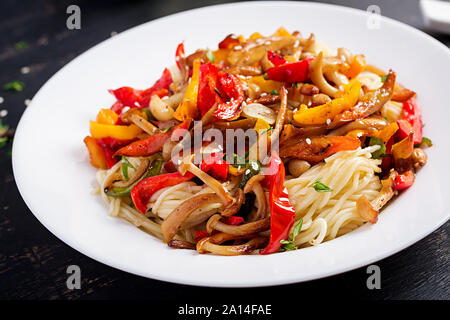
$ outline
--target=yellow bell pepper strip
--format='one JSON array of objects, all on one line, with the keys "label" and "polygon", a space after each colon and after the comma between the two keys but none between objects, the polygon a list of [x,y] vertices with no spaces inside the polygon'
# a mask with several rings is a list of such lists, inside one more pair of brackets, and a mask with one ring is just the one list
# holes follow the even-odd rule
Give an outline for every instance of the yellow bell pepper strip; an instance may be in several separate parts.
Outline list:
[{"label": "yellow bell pepper strip", "polygon": [[99,122],[90,121],[90,132],[92,137],[97,139],[102,138],[110,137],[121,140],[130,140],[135,138],[138,134],[143,131],[137,126],[133,124],[128,126],[124,125],[112,125],[97,123]]},{"label": "yellow bell pepper strip", "polygon": [[354,78],[365,69],[366,63],[365,59],[363,55],[355,55],[353,58],[349,69],[343,72],[346,76],[350,78]]},{"label": "yellow bell pepper strip", "polygon": [[390,124],[377,132],[375,136],[383,140],[384,143],[386,144],[392,136],[396,133],[399,128],[398,124],[395,122],[394,122]]},{"label": "yellow bell pepper strip", "polygon": [[91,165],[99,169],[107,169],[107,165],[105,156],[103,151],[101,147],[98,145],[97,140],[89,136],[84,137],[84,142],[88,150],[90,158],[90,161]]},{"label": "yellow bell pepper strip", "polygon": [[254,129],[258,134],[262,131],[270,129],[270,127],[269,123],[264,120],[265,119],[259,118],[258,118],[255,124]]},{"label": "yellow bell pepper strip", "polygon": [[312,125],[326,125],[328,120],[329,121],[342,112],[349,109],[355,105],[358,100],[359,94],[361,88],[361,84],[359,81],[355,81],[350,84],[348,88],[345,92],[343,96],[332,100],[326,104],[305,110],[299,110],[295,112],[293,118],[295,123],[299,125],[305,126]]},{"label": "yellow bell pepper strip", "polygon": [[194,119],[198,118],[199,112],[198,114],[197,103],[198,90],[199,82],[199,72],[201,64],[201,60],[202,59],[198,58],[194,60],[193,67],[193,73],[185,94],[181,103],[173,115],[174,118],[180,121],[184,121],[188,119]]},{"label": "yellow bell pepper strip", "polygon": [[109,125],[115,125],[117,122],[119,118],[119,116],[117,113],[110,109],[101,109],[96,118],[97,123]]},{"label": "yellow bell pepper strip", "polygon": [[259,76],[255,76],[249,79],[245,79],[242,81],[246,82],[247,86],[247,87],[253,85],[251,84],[258,86],[262,93],[263,92],[273,92],[274,90],[278,92],[280,91],[282,83],[277,81],[271,80],[266,80],[263,75]]},{"label": "yellow bell pepper strip", "polygon": [[277,31],[271,36],[278,37],[288,37],[292,35],[283,27],[281,27],[277,29]]},{"label": "yellow bell pepper strip", "polygon": [[383,105],[387,103],[390,99],[393,93],[393,90],[396,79],[396,75],[394,71],[390,71],[389,75],[384,83],[382,87],[374,91],[370,91],[363,96],[356,105],[352,106],[351,108],[340,113],[331,119],[331,123],[328,124],[327,128],[331,129],[348,122],[359,119],[365,118],[381,109]]},{"label": "yellow bell pepper strip", "polygon": [[251,35],[250,35],[249,39],[251,40],[255,40],[259,38],[261,38],[264,36],[258,32],[255,32]]}]

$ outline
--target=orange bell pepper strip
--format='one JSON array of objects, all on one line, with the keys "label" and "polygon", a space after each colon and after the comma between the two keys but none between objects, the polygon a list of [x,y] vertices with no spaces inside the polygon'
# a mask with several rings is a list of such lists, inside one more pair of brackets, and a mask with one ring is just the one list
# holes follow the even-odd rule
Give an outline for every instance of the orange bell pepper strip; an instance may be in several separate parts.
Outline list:
[{"label": "orange bell pepper strip", "polygon": [[174,118],[180,121],[184,121],[188,119],[194,119],[198,118],[199,113],[197,107],[197,101],[199,82],[199,71],[201,64],[200,58],[196,58],[193,63],[193,73],[185,94],[181,103],[173,115]]},{"label": "orange bell pepper strip", "polygon": [[137,126],[133,124],[128,126],[126,125],[114,125],[104,124],[92,121],[90,121],[90,132],[92,137],[97,139],[102,138],[110,137],[121,140],[130,140],[135,138],[138,134],[143,131]]},{"label": "orange bell pepper strip", "polygon": [[332,119],[337,115],[346,110],[354,106],[358,100],[359,95],[361,87],[361,83],[358,81],[353,81],[347,86],[347,90],[344,92],[343,96],[332,100],[331,101],[319,106],[305,110],[294,112],[293,118],[296,124],[305,126],[310,125],[323,125],[327,124],[327,120]]},{"label": "orange bell pepper strip", "polygon": [[117,113],[110,109],[101,109],[96,118],[97,123],[109,125],[115,125],[117,122],[119,118],[119,116]]},{"label": "orange bell pepper strip", "polygon": [[279,27],[281,28],[278,28],[276,32],[271,36],[275,37],[288,37],[292,35],[283,27]]},{"label": "orange bell pepper strip", "polygon": [[91,165],[99,169],[107,169],[107,165],[105,156],[102,148],[98,145],[97,140],[89,136],[86,136],[83,140],[88,150],[90,158],[90,161]]},{"label": "orange bell pepper strip", "polygon": [[366,63],[365,59],[363,55],[355,55],[352,61],[349,69],[343,72],[346,76],[350,78],[354,78],[365,69]]}]

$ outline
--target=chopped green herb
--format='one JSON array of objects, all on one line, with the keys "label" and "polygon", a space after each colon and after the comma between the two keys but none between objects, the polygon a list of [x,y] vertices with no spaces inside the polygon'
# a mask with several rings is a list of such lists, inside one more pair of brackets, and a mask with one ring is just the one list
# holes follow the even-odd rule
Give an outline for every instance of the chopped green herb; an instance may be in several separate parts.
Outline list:
[{"label": "chopped green herb", "polygon": [[156,119],[148,108],[144,108],[141,110],[143,110],[147,117],[147,120],[151,121],[155,121],[158,119]]},{"label": "chopped green herb", "polygon": [[132,168],[132,169],[136,170],[136,169],[129,161],[126,157],[122,156],[122,163],[121,165],[122,173],[124,177],[128,182],[129,178],[128,173],[128,168]]},{"label": "chopped green herb", "polygon": [[379,145],[380,147],[379,149],[372,153],[372,158],[377,159],[382,158],[386,151],[386,147],[382,139],[378,137],[371,137],[369,142],[369,146]]},{"label": "chopped green herb", "polygon": [[265,72],[263,76],[265,80],[269,80],[268,77],[267,71],[266,74]]},{"label": "chopped green herb", "polygon": [[16,43],[15,42],[14,46],[16,50],[20,50],[24,49],[28,47],[28,43],[24,41],[20,41]]},{"label": "chopped green herb", "polygon": [[206,54],[206,56],[210,62],[214,64],[215,62],[215,57],[212,51],[210,50],[208,50]]},{"label": "chopped green herb", "polygon": [[382,82],[385,83],[390,76],[390,74],[386,74],[388,75],[384,75],[380,77]]},{"label": "chopped green herb", "polygon": [[281,250],[284,251],[292,251],[297,249],[293,241],[289,240],[281,240],[280,242],[282,245]]},{"label": "chopped green herb", "polygon": [[280,242],[283,246],[281,248],[282,251],[290,251],[298,249],[294,242],[294,241],[297,236],[301,231],[303,220],[304,219],[301,219],[294,228],[293,231],[292,239],[285,240],[281,240]]},{"label": "chopped green herb", "polygon": [[219,90],[215,87],[214,90],[219,96],[221,98],[223,98]]},{"label": "chopped green herb", "polygon": [[260,135],[264,134],[273,129],[272,128],[272,127],[269,128],[264,130],[260,132]]},{"label": "chopped green herb", "polygon": [[274,90],[269,94],[274,95],[278,95],[280,94],[276,91],[278,90]]},{"label": "chopped green herb", "polygon": [[25,85],[23,82],[19,81],[13,81],[4,85],[3,88],[5,90],[13,91],[17,91],[18,92],[23,91]]},{"label": "chopped green herb", "polygon": [[239,185],[239,188],[243,189],[250,178],[256,175],[260,172],[261,168],[261,164],[258,160],[250,159],[246,164],[246,168],[247,168],[244,172],[242,179]]},{"label": "chopped green herb", "polygon": [[315,189],[315,191],[320,192],[331,192],[332,190],[330,187],[321,182],[320,182],[322,178],[318,178],[310,185],[307,187],[311,187]]},{"label": "chopped green herb", "polygon": [[295,82],[295,87],[298,88],[299,87],[299,83],[297,82]]},{"label": "chopped green herb", "polygon": [[172,127],[172,126],[168,127],[165,129],[160,131],[163,133],[165,133],[169,131]]},{"label": "chopped green herb", "polygon": [[433,144],[431,140],[431,139],[424,137],[422,137],[422,139],[420,143],[415,145],[415,147],[429,147],[433,146]]}]

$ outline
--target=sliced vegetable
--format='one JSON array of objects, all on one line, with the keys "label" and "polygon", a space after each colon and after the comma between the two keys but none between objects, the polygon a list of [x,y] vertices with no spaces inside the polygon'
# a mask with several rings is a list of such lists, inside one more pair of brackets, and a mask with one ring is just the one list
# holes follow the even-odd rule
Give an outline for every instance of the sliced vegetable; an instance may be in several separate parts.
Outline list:
[{"label": "sliced vegetable", "polygon": [[98,123],[102,124],[113,125],[117,124],[119,117],[117,113],[110,109],[101,109],[97,116],[96,121]]},{"label": "sliced vegetable", "polygon": [[197,105],[200,112],[202,116],[206,114],[216,102],[221,102],[222,100],[220,96],[221,94],[218,88],[219,87],[218,80],[218,72],[216,67],[211,63],[206,63],[201,66],[199,72],[199,81],[198,90]]},{"label": "sliced vegetable", "polygon": [[308,57],[303,60],[297,62],[289,63],[284,64],[267,69],[267,79],[283,82],[292,83],[298,82],[302,82],[306,81],[309,77],[309,66],[313,58]]},{"label": "sliced vegetable", "polygon": [[168,94],[169,85],[173,82],[170,71],[166,68],[165,68],[161,77],[159,80],[157,80],[153,86],[145,90],[140,90],[129,87],[122,87],[115,90],[109,90],[109,92],[115,96],[117,100],[125,106],[141,108],[148,107],[152,94],[157,94],[162,97]]},{"label": "sliced vegetable", "polygon": [[240,111],[240,106],[244,100],[245,96],[242,84],[240,80],[236,75],[224,72],[220,72],[218,78],[222,90],[226,96],[224,99],[225,102],[219,103],[214,113],[215,117],[221,120],[233,120],[239,117]]},{"label": "sliced vegetable", "polygon": [[316,163],[321,161],[337,152],[342,151],[354,150],[360,147],[360,140],[356,138],[344,136],[318,136],[309,138],[305,138],[300,136],[293,136],[292,138],[288,138],[285,142],[280,145],[280,156],[284,158],[286,157],[290,157],[307,161],[312,163]]},{"label": "sliced vegetable", "polygon": [[365,69],[366,62],[364,56],[362,55],[355,55],[353,58],[349,69],[343,72],[347,77],[351,79],[354,78]]},{"label": "sliced vegetable", "polygon": [[130,162],[126,157],[122,157],[122,162],[121,167],[122,173],[126,181],[127,180],[128,182],[129,178],[128,173],[128,168],[132,168],[132,169],[136,170],[136,169]]},{"label": "sliced vegetable", "polygon": [[147,210],[147,204],[153,194],[157,191],[163,188],[176,185],[183,182],[188,181],[195,176],[189,172],[184,175],[178,172],[174,172],[176,173],[171,173],[149,177],[140,181],[132,188],[131,193],[131,197],[133,202],[135,206],[141,213],[145,214]]},{"label": "sliced vegetable", "polygon": [[261,169],[261,164],[258,160],[252,159],[250,159],[245,165],[245,170],[243,174],[242,179],[239,185],[239,188],[244,189],[244,188],[246,184],[250,179],[251,178],[259,173]]},{"label": "sliced vegetable", "polygon": [[212,153],[212,154],[204,158],[201,163],[200,168],[202,171],[207,172],[215,178],[224,180],[227,178],[228,174],[228,169],[229,165],[227,161],[223,160],[225,154],[221,153]]},{"label": "sliced vegetable", "polygon": [[156,134],[145,139],[140,140],[126,146],[118,150],[115,154],[117,156],[131,156],[135,157],[140,156],[148,156],[153,154],[162,150],[164,144],[173,134],[178,136],[182,132],[177,133],[174,131],[179,130],[188,130],[191,121],[185,121],[177,126],[170,129],[169,131]]},{"label": "sliced vegetable", "polygon": [[119,187],[109,188],[105,190],[104,191],[106,195],[113,197],[129,197],[131,194],[132,189],[141,181],[149,177],[157,176],[160,173],[162,165],[162,159],[159,158],[154,160],[148,168],[146,172],[135,182],[129,186],[123,187]]},{"label": "sliced vegetable", "polygon": [[395,177],[394,182],[394,189],[399,191],[403,190],[412,186],[415,180],[415,176],[412,170],[410,170],[403,173],[404,174],[399,174]]},{"label": "sliced vegetable", "polygon": [[286,63],[286,60],[282,57],[276,54],[272,51],[268,50],[267,53],[268,60],[274,64],[276,66],[278,66]]},{"label": "sliced vegetable", "polygon": [[178,67],[180,70],[182,69],[181,60],[185,58],[185,51],[184,44],[182,41],[177,47],[175,57],[176,63]]},{"label": "sliced vegetable", "polygon": [[269,165],[269,175],[266,176],[264,181],[269,187],[269,192],[270,214],[271,212],[270,222],[271,226],[269,243],[266,248],[260,251],[261,254],[268,254],[276,252],[280,249],[282,240],[286,240],[290,229],[294,223],[295,214],[295,210],[290,202],[287,190],[284,186],[285,170],[283,163],[276,152],[272,152],[272,156]]},{"label": "sliced vegetable", "polygon": [[420,108],[417,103],[416,97],[414,96],[403,103],[403,119],[407,121],[411,126],[414,133],[414,144],[421,143],[422,137],[422,130],[423,126],[422,119],[422,113]]},{"label": "sliced vegetable", "polygon": [[332,100],[326,104],[312,108],[304,110],[300,110],[294,113],[294,120],[296,124],[303,125],[324,125],[329,123],[334,117],[343,112],[351,108],[355,105],[358,100],[359,95],[361,87],[361,83],[358,81],[352,81],[348,86],[343,96]]},{"label": "sliced vegetable", "polygon": [[107,165],[105,156],[103,150],[98,144],[96,139],[89,136],[84,137],[84,142],[89,152],[90,160],[91,165],[99,169],[107,169]]},{"label": "sliced vegetable", "polygon": [[97,139],[100,138],[110,137],[121,140],[125,140],[134,139],[138,134],[142,132],[142,129],[137,126],[133,124],[128,126],[124,125],[112,125],[97,123],[99,122],[90,121],[90,132],[92,137]]},{"label": "sliced vegetable", "polygon": [[197,119],[198,117],[197,101],[199,85],[199,71],[201,64],[201,60],[202,59],[198,58],[194,60],[193,69],[193,73],[185,94],[181,103],[173,115],[174,118],[180,121],[184,121],[188,119]]},{"label": "sliced vegetable", "polygon": [[274,110],[262,104],[258,103],[249,103],[251,104],[244,105],[242,109],[242,115],[246,117],[251,118],[257,119],[257,122],[261,120],[265,123],[269,124],[269,127],[275,123],[277,116],[277,115]]}]

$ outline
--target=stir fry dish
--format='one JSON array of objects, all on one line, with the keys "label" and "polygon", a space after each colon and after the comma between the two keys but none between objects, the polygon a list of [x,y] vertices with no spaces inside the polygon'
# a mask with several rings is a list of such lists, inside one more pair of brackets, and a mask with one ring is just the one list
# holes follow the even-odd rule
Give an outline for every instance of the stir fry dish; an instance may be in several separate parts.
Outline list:
[{"label": "stir fry dish", "polygon": [[313,33],[305,37],[298,31],[290,32],[282,27],[269,37],[255,32],[248,37],[228,35],[218,45],[217,50],[201,49],[187,55],[182,42],[175,50],[174,65],[164,69],[160,78],[148,89],[124,87],[108,91],[115,97],[115,104],[99,111],[95,120],[90,122],[90,135],[84,139],[92,166],[98,169],[96,193],[102,196],[111,217],[119,217],[160,239],[170,247],[220,255],[269,254],[313,246],[348,233],[367,222],[375,225],[380,211],[394,196],[413,185],[416,171],[428,161],[423,148],[431,146],[431,140],[423,136],[422,114],[415,93],[400,84],[393,69],[386,72],[366,62],[364,55],[354,54],[343,47],[333,51],[316,40]]}]

